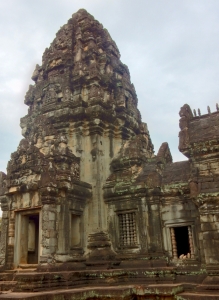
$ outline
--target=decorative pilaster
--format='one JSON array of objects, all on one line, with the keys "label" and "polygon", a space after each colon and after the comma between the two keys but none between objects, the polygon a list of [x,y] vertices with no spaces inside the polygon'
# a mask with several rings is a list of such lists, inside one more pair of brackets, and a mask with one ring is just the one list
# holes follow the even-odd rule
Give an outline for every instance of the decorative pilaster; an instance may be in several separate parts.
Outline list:
[{"label": "decorative pilaster", "polygon": [[56,205],[54,204],[44,204],[42,207],[42,234],[41,232],[42,238],[42,252],[40,258],[40,264],[50,264],[54,263],[54,259],[53,257],[56,251],[57,245],[57,241],[56,220]]},{"label": "decorative pilaster", "polygon": [[9,211],[8,213],[10,217],[9,216],[8,229],[8,239],[7,244],[8,242],[7,260],[7,267],[10,268],[14,266],[14,248],[15,230],[15,215],[14,211]]},{"label": "decorative pilaster", "polygon": [[159,255],[163,255],[163,250],[162,235],[161,231],[160,214],[159,197],[154,196],[149,200],[148,201],[148,222],[150,225],[148,229],[150,235],[150,239],[148,239],[148,250],[151,254],[156,256]]},{"label": "decorative pilaster", "polygon": [[8,229],[9,217],[8,200],[7,196],[1,196],[0,198],[1,208],[3,212],[2,215],[1,233],[0,246],[0,266],[5,266],[6,262],[7,248],[7,241]]}]

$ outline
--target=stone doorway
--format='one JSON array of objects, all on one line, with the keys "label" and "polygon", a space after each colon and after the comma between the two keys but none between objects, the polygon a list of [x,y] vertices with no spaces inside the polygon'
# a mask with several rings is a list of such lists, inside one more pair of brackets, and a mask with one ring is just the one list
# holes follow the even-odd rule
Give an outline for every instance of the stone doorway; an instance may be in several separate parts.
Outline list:
[{"label": "stone doorway", "polygon": [[14,258],[15,268],[24,265],[34,265],[38,264],[40,252],[40,213],[36,211],[25,213],[26,212],[18,213],[16,219],[16,224],[15,249],[15,253]]},{"label": "stone doorway", "polygon": [[189,237],[188,234],[188,228],[187,226],[183,226],[181,227],[176,227],[174,228],[175,234],[176,243],[177,247],[177,256],[180,257],[183,253],[183,255],[187,255],[187,253],[190,253]]}]

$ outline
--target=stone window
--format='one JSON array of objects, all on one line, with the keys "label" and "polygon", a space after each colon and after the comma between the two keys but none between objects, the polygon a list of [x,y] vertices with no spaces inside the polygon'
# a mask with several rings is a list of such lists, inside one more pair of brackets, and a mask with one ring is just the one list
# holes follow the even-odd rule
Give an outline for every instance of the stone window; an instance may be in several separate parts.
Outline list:
[{"label": "stone window", "polygon": [[171,236],[172,250],[173,258],[176,259],[187,259],[194,258],[194,247],[191,226],[181,226],[179,227],[171,227],[170,230]]},{"label": "stone window", "polygon": [[119,222],[120,246],[123,247],[136,246],[137,244],[137,239],[136,220],[136,213],[134,212],[130,212],[128,213],[124,213],[118,214]]},{"label": "stone window", "polygon": [[82,246],[81,245],[81,215],[71,214],[71,243],[71,248],[78,247]]}]

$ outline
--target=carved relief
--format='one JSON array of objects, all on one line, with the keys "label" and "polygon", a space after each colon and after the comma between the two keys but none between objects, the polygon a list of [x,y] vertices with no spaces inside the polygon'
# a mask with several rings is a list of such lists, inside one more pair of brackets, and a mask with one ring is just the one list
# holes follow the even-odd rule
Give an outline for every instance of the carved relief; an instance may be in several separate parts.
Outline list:
[{"label": "carved relief", "polygon": [[89,98],[92,99],[92,98],[99,99],[103,99],[104,95],[104,93],[100,86],[94,85],[92,85],[89,92]]}]

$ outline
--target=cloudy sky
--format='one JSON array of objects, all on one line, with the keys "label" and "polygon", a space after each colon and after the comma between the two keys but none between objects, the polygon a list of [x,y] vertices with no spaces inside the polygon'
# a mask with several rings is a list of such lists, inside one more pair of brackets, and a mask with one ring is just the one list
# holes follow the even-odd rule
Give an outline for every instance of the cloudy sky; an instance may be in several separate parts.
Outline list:
[{"label": "cloudy sky", "polygon": [[19,119],[26,114],[27,108],[23,103],[25,93],[32,82],[30,78],[37,62],[41,65],[41,57],[45,48],[49,46],[60,26],[64,25],[74,12],[81,8],[85,8],[107,28],[120,50],[122,62],[129,66],[131,79],[135,86],[139,101],[139,108],[142,114],[142,118],[148,125],[156,154],[161,143],[167,141],[170,146],[174,161],[186,159],[178,151],[178,124],[179,118],[178,113],[181,106],[187,102],[192,109],[200,107],[202,114],[207,113],[207,105],[215,112],[215,105],[219,100],[219,0],[93,0],[10,0],[2,1],[0,3],[0,58],[1,62],[0,73],[0,170],[5,171],[11,152],[15,151],[21,138],[19,123]]}]

